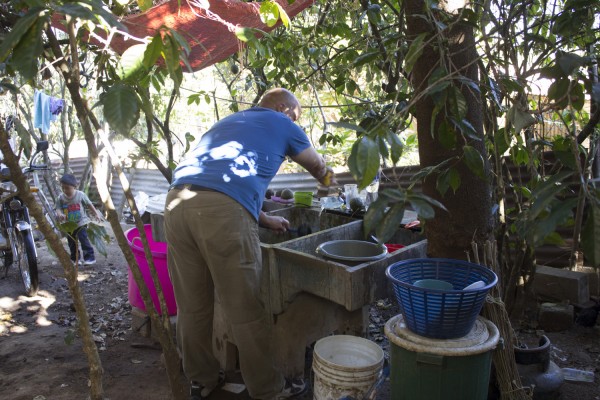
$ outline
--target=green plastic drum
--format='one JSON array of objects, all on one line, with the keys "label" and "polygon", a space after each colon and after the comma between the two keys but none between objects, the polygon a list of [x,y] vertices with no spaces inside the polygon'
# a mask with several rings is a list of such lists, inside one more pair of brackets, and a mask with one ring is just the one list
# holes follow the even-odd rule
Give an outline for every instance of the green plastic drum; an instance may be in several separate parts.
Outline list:
[{"label": "green plastic drum", "polygon": [[486,319],[479,317],[470,333],[462,338],[452,339],[433,339],[418,335],[407,328],[400,313],[385,324],[385,332],[390,342],[391,362],[390,380],[392,399],[397,400],[487,400],[492,353],[499,340],[499,332],[496,326]]}]

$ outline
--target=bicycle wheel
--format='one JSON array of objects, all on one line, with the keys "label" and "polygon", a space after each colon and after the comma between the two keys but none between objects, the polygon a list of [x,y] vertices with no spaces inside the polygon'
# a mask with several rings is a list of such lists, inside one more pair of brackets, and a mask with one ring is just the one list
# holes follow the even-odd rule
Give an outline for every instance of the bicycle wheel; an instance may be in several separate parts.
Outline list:
[{"label": "bicycle wheel", "polygon": [[17,254],[13,255],[20,273],[25,289],[27,296],[36,296],[39,286],[39,282],[36,253],[34,241],[30,230],[26,230],[17,233],[16,238],[17,242],[16,244]]}]

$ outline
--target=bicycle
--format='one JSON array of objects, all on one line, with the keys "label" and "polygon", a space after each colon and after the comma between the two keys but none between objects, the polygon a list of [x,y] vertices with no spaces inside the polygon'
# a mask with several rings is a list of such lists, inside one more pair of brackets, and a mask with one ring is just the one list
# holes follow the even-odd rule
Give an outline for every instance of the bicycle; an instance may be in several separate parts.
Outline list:
[{"label": "bicycle", "polygon": [[[10,180],[4,169],[2,173],[2,178],[8,178],[0,183],[0,229],[4,236],[0,248],[0,255],[4,264],[4,277],[8,276],[8,270],[11,265],[17,265],[27,296],[35,296],[39,288],[39,282],[37,258],[37,254],[28,207],[20,197],[16,185]],[[36,172],[37,171],[50,169],[46,164],[37,165],[34,163],[37,156],[47,150],[49,146],[48,141],[38,141],[35,153],[32,155],[29,165],[22,170],[24,174],[33,174],[35,184],[29,187],[31,191],[37,193],[45,215],[52,227],[56,229],[56,221],[51,207],[39,183]]]}]

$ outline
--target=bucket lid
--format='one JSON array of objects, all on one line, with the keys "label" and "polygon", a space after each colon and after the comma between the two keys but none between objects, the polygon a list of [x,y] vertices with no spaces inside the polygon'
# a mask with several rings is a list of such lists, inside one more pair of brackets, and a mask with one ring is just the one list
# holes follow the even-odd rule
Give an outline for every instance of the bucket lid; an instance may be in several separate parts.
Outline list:
[{"label": "bucket lid", "polygon": [[449,339],[436,339],[424,337],[413,332],[407,327],[402,314],[398,314],[387,322],[385,326],[385,333],[389,340],[395,344],[407,350],[423,353],[427,353],[446,356],[465,356],[482,353],[486,352],[495,348],[499,340],[499,332],[497,327],[490,321],[480,316],[478,316],[472,329],[467,335],[459,338]]},{"label": "bucket lid", "polygon": [[370,370],[375,366],[379,366],[383,365],[384,357],[383,349],[377,344],[365,338],[349,335],[332,335],[318,340],[314,347],[313,356],[324,364],[339,368],[351,368],[357,371],[365,369]]}]

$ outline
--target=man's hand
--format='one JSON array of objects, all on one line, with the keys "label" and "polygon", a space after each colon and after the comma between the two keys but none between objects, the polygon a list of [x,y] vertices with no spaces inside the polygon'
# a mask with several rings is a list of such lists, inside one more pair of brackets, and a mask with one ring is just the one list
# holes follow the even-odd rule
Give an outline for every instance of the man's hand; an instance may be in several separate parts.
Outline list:
[{"label": "man's hand", "polygon": [[264,227],[281,233],[285,233],[290,227],[289,221],[281,216],[271,216],[261,213],[260,220],[260,224]]},{"label": "man's hand", "polygon": [[333,185],[337,185],[337,181],[336,179],[332,168],[328,166],[327,168],[326,166],[326,172],[319,180],[319,182],[323,185],[327,187],[329,187]]}]

